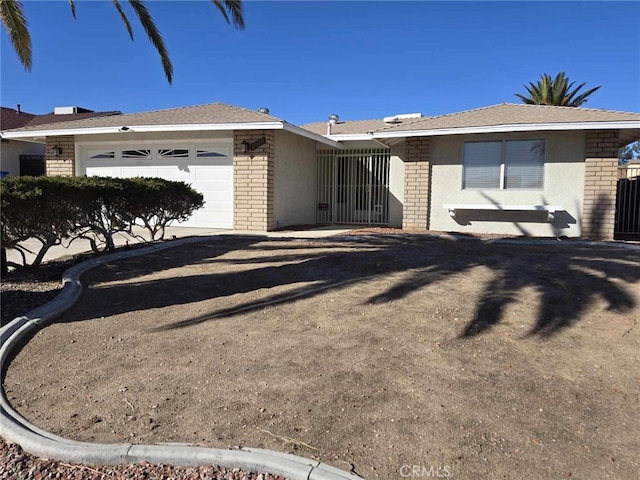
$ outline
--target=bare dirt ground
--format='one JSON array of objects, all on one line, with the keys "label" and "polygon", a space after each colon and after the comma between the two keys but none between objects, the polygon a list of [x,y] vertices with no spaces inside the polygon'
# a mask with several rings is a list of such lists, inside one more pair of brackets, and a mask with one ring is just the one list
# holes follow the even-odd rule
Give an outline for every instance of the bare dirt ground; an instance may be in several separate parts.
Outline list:
[{"label": "bare dirt ground", "polygon": [[640,251],[571,245],[545,246],[503,245],[415,236],[380,236],[310,242],[224,237],[209,243],[190,246],[99,267],[82,277],[87,288],[78,304],[58,323],[41,330],[16,357],[5,376],[7,397],[28,420],[50,431],[77,440],[104,442],[187,442],[214,447],[253,446],[313,457],[368,478],[393,479],[441,475],[453,478],[636,478],[640,467],[640,374]]}]

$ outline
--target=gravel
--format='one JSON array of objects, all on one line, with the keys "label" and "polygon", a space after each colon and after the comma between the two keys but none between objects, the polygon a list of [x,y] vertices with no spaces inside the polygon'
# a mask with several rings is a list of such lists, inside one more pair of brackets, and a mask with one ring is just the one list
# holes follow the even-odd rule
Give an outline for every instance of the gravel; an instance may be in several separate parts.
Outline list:
[{"label": "gravel", "polygon": [[78,465],[38,458],[24,452],[19,445],[7,443],[0,438],[0,478],[4,479],[27,480],[56,479],[81,480],[104,480],[108,479],[113,480],[125,479],[130,480],[142,479],[185,480],[286,480],[282,476],[246,472],[239,469],[228,469],[215,466],[193,467],[178,467],[163,465],[153,465],[146,463],[112,466],[90,466]]}]

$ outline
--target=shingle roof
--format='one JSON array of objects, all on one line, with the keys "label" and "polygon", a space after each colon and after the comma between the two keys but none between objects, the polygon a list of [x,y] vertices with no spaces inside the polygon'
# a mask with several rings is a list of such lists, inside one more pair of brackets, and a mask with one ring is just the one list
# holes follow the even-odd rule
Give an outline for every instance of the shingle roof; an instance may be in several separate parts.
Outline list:
[{"label": "shingle roof", "polygon": [[[371,120],[363,120],[340,122],[332,126],[332,135],[349,134],[363,134],[381,129],[388,125],[381,119],[375,119]],[[327,135],[327,121],[323,122],[316,122],[303,125],[301,127],[316,134]]]},{"label": "shingle roof", "polygon": [[[256,111],[217,102],[209,104],[143,112],[108,116],[52,124],[56,130],[86,128],[133,126],[173,125],[186,124],[223,124],[283,121],[282,119]],[[23,127],[20,131],[39,130],[46,129],[47,125],[40,125],[36,127]]]},{"label": "shingle roof", "polygon": [[15,128],[19,128],[24,126],[30,122],[36,115],[29,113],[23,111],[19,112],[13,109],[5,107],[0,107],[0,130],[5,130]]},{"label": "shingle roof", "polygon": [[[437,116],[404,119],[396,124],[385,123],[382,119],[378,120],[349,121],[339,123],[332,128],[332,134],[357,134],[462,128],[506,125],[529,124],[575,123],[590,122],[625,121],[640,121],[640,113],[635,113],[598,109],[503,103],[491,106],[449,114]],[[326,136],[326,122],[317,122],[302,126],[306,129]]]},{"label": "shingle roof", "polygon": [[24,127],[30,127],[48,124],[57,124],[63,122],[75,121],[94,117],[98,117],[121,114],[120,112],[114,111],[101,112],[85,111],[80,113],[70,114],[58,114],[50,113],[39,115],[28,113],[23,111],[19,112],[13,109],[5,107],[0,107],[0,130],[5,130],[16,129]]},{"label": "shingle roof", "polygon": [[389,125],[377,131],[405,131],[478,127],[489,126],[528,124],[546,124],[621,121],[640,121],[640,113],[634,113],[597,109],[591,109],[571,107],[503,103],[496,105],[445,115],[421,118],[404,122],[397,125]]}]

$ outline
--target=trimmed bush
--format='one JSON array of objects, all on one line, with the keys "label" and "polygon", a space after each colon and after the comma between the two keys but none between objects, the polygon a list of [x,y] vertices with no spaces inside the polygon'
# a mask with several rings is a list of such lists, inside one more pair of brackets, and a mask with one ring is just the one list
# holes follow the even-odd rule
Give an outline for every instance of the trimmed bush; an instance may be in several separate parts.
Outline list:
[{"label": "trimmed bush", "polygon": [[40,264],[48,249],[55,245],[60,245],[63,239],[72,235],[76,228],[74,216],[69,213],[75,203],[73,196],[75,188],[72,183],[65,177],[6,177],[0,181],[0,224],[2,248],[14,248],[21,253],[23,260],[23,266],[27,264],[25,256],[25,249],[17,244],[29,238],[35,238],[40,242],[41,246],[32,264],[36,266]]},{"label": "trimmed bush", "polygon": [[0,224],[3,248],[14,248],[21,252],[24,266],[26,262],[24,249],[18,244],[28,238],[36,238],[42,245],[31,265],[38,266],[51,246],[62,244],[63,239],[89,238],[93,251],[99,251],[102,244],[106,250],[113,250],[115,246],[113,238],[116,233],[123,232],[133,235],[132,228],[137,223],[149,231],[152,240],[163,239],[165,228],[173,221],[184,221],[197,209],[203,207],[203,196],[183,182],[177,182],[153,178],[138,178],[124,179],[100,177],[9,177],[0,180],[1,196]]}]

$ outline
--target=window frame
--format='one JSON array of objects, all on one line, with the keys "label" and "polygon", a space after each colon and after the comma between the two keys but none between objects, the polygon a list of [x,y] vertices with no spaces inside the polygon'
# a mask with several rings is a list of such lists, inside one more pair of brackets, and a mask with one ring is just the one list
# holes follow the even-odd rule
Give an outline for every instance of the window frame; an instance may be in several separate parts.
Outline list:
[{"label": "window frame", "polygon": [[[494,140],[464,141],[462,147],[462,161],[461,190],[480,191],[486,190],[497,191],[540,191],[545,189],[545,175],[547,160],[547,138],[529,138],[507,139],[502,139]],[[533,142],[543,142],[544,148],[544,154],[542,160],[542,165],[541,186],[537,187],[516,187],[506,188],[506,170],[507,162],[506,156],[507,142],[524,142],[522,141]],[[499,187],[495,188],[469,187],[465,186],[465,146],[468,144],[478,144],[481,143],[501,143],[500,171]]]}]

